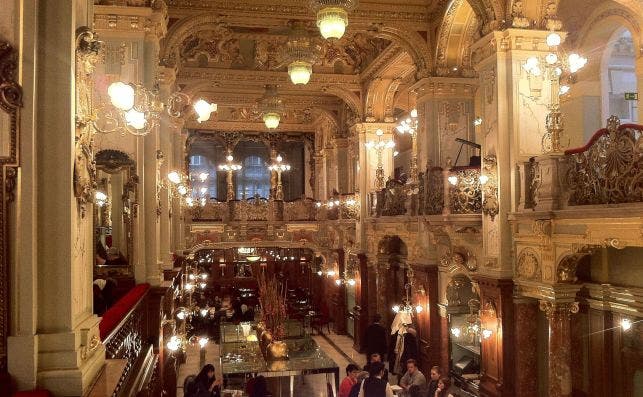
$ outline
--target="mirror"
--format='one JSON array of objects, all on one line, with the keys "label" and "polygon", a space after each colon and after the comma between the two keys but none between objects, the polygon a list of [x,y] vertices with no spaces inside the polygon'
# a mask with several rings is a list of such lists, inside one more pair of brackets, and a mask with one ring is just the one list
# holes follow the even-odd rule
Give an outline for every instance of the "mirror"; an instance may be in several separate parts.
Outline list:
[{"label": "mirror", "polygon": [[95,275],[133,275],[131,264],[133,257],[133,220],[136,215],[136,189],[138,181],[135,162],[125,153],[115,150],[102,150],[95,155],[97,184],[94,211],[95,241]]}]

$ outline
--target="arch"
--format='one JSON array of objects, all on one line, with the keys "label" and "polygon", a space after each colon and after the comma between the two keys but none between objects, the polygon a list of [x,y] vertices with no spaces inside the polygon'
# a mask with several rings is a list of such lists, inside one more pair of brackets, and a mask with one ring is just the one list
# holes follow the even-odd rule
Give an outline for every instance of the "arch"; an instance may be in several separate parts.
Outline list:
[{"label": "arch", "polygon": [[471,48],[473,43],[479,36],[478,23],[479,19],[468,1],[464,0],[453,0],[450,4],[446,11],[438,32],[435,56],[435,71],[438,76],[458,75],[462,75],[466,77],[470,77],[474,74],[471,62]]},{"label": "arch", "polygon": [[416,31],[404,30],[390,26],[383,26],[377,25],[372,28],[372,33],[375,37],[382,38],[393,41],[402,47],[412,58],[416,67],[416,78],[418,79],[429,76],[432,63],[431,51],[429,46],[425,39]]},{"label": "arch", "polygon": [[580,262],[585,258],[590,256],[592,254],[589,252],[580,252],[576,253],[570,253],[563,256],[558,263],[556,270],[557,282],[562,283],[575,283],[578,279],[577,274],[577,269]]},{"label": "arch", "polygon": [[[635,123],[639,121],[632,105],[629,101],[625,101],[623,96],[625,92],[630,92],[638,86],[636,72],[636,47],[629,45],[633,40],[631,31],[623,27],[614,32],[608,41],[603,52],[600,67],[601,89],[601,109],[602,118],[606,119],[613,115],[618,116],[622,123]],[[613,101],[620,101],[619,107],[623,109],[617,109],[613,107]],[[612,96],[614,88],[616,91],[616,95]],[[634,80],[632,85],[630,79]]]},{"label": "arch", "polygon": [[344,101],[353,112],[354,112],[360,120],[363,116],[363,110],[361,105],[361,101],[358,95],[353,92],[346,89],[340,86],[327,86],[322,88],[322,91],[336,96]]}]

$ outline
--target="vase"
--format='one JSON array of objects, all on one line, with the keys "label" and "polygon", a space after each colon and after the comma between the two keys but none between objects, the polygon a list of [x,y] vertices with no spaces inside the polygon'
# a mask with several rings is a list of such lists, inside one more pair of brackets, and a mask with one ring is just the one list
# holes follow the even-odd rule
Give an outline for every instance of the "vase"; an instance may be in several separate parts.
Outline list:
[{"label": "vase", "polygon": [[269,360],[273,361],[282,360],[289,360],[288,353],[288,347],[286,343],[282,341],[272,341],[268,346],[267,351],[267,355]]}]

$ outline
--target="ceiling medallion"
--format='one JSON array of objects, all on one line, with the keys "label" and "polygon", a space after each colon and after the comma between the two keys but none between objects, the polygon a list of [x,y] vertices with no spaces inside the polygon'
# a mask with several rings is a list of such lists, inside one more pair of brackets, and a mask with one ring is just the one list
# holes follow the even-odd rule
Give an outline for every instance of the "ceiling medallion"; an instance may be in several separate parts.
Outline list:
[{"label": "ceiling medallion", "polygon": [[263,120],[267,128],[271,130],[275,129],[279,126],[280,120],[284,110],[283,100],[278,95],[277,86],[273,85],[266,85],[263,97],[259,99],[259,107],[261,111]]},{"label": "ceiling medallion", "polygon": [[338,39],[342,37],[348,24],[348,12],[356,8],[359,4],[359,0],[310,0],[310,7],[316,14],[318,27],[322,36],[326,39]]},{"label": "ceiling medallion", "polygon": [[312,72],[312,67],[318,57],[319,51],[319,47],[315,45],[312,39],[308,33],[302,21],[292,22],[291,29],[285,49],[284,59],[288,62],[288,73],[293,84],[298,85],[304,85],[309,82]]}]

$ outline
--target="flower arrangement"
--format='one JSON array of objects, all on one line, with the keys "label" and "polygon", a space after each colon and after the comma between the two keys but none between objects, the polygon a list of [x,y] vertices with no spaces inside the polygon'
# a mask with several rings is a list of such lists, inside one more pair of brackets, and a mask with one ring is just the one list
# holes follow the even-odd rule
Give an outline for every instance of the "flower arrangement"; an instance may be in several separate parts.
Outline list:
[{"label": "flower arrangement", "polygon": [[282,341],[285,336],[286,304],[286,288],[280,285],[274,276],[269,279],[267,279],[264,273],[260,273],[258,277],[259,299],[261,307],[261,319],[264,323],[266,329],[272,334],[272,338],[277,341]]}]

